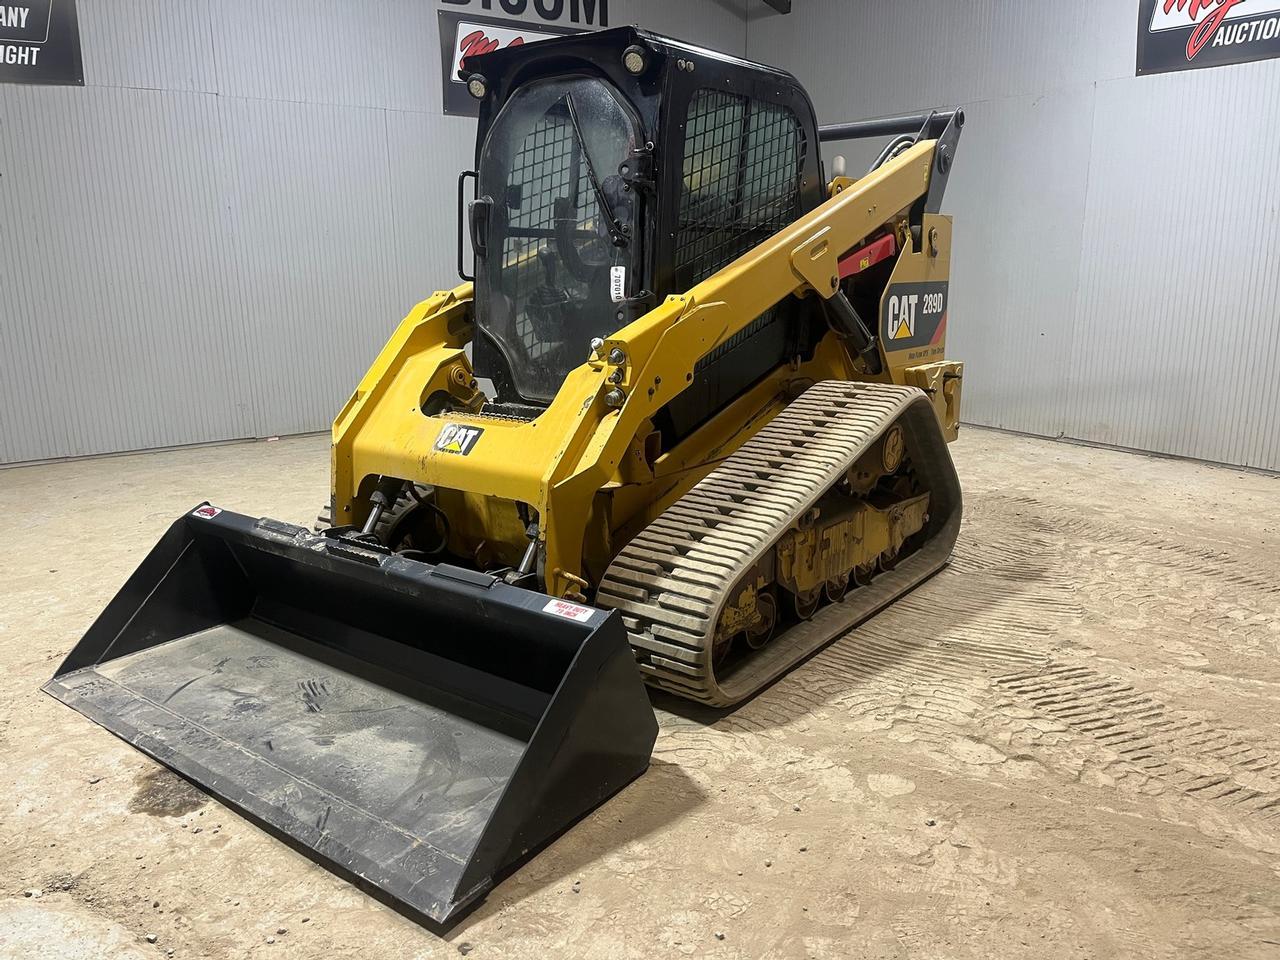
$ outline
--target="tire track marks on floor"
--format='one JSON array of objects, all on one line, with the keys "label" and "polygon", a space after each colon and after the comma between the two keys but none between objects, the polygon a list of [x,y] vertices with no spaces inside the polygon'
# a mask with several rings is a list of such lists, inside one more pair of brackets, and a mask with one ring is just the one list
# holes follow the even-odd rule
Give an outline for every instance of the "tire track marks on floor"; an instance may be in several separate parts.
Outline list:
[{"label": "tire track marks on floor", "polygon": [[725,730],[757,731],[824,710],[843,711],[858,728],[894,730],[894,734],[941,750],[950,741],[973,734],[974,721],[990,698],[990,678],[998,673],[1034,669],[1048,663],[1047,650],[1060,627],[1079,618],[1081,611],[1066,582],[1020,566],[1027,558],[1012,550],[1004,567],[966,574],[956,569],[947,570],[820,652],[798,670],[722,721]]},{"label": "tire track marks on floor", "polygon": [[1200,716],[1169,708],[1155,696],[1130,683],[1083,666],[1054,661],[1051,666],[999,676],[995,683],[1036,711],[1057,720],[1068,729],[1088,737],[1117,756],[1119,763],[1168,785],[1197,800],[1223,804],[1270,821],[1280,818],[1280,752],[1255,733],[1226,724],[1210,716]]},{"label": "tire track marks on floor", "polygon": [[[1133,529],[1074,513],[1031,497],[1023,496],[984,502],[979,509],[984,515],[995,514],[1013,522],[1020,522],[1034,532],[1062,536],[1091,547],[1096,556],[1148,561],[1183,575],[1213,578],[1222,583],[1242,587],[1270,596],[1280,595],[1280,582],[1227,551],[1174,539],[1157,533]],[[1030,512],[1013,511],[1013,507],[1021,507]]]},{"label": "tire track marks on floor", "polygon": [[[1261,735],[1213,716],[1174,709],[1152,691],[1099,670],[1062,632],[1121,605],[1185,606],[1191,631],[1241,647],[1246,638],[1274,634],[1274,621],[1255,614],[1280,589],[1228,553],[1151,534],[1124,530],[1030,498],[992,499],[970,511],[950,567],[875,617],[845,635],[743,707],[714,721],[715,729],[746,745],[780,726],[843,714],[852,735],[883,736],[940,754],[961,753],[958,743],[990,744],[1018,758],[1027,756],[1050,770],[1079,770],[1079,762],[1102,771],[1115,787],[1150,796],[1174,794],[1228,811],[1234,816],[1273,829],[1280,818],[1280,749]],[[1205,597],[1189,597],[1183,583],[1205,584]],[[1213,601],[1223,593],[1243,602],[1226,606]],[[1115,577],[1116,568],[1135,572],[1129,579]]]}]

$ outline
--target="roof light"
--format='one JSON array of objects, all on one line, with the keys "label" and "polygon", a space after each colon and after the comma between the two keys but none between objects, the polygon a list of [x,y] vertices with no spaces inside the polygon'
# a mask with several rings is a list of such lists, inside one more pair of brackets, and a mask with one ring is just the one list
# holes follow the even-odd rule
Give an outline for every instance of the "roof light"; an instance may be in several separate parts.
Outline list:
[{"label": "roof light", "polygon": [[644,72],[647,66],[647,57],[643,47],[634,44],[627,47],[623,53],[623,65],[628,72],[634,75],[639,75]]}]

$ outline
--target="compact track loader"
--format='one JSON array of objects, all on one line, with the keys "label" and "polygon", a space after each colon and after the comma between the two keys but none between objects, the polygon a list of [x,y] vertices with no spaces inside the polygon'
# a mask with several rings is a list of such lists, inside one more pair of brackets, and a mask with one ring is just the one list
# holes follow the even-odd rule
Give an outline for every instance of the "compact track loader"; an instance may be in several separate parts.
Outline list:
[{"label": "compact track loader", "polygon": [[[327,864],[413,913],[444,922],[478,900],[499,876],[645,770],[657,731],[643,683],[713,706],[734,705],[937,570],[951,554],[962,502],[946,443],[957,435],[963,366],[945,358],[951,221],[938,213],[964,117],[959,110],[818,128],[808,95],[788,73],[626,27],[497,51],[465,60],[462,79],[481,104],[475,170],[459,177],[459,271],[465,283],[418,303],[395,332],[333,423],[331,502],[317,531],[202,504],[177,520],[68,657],[46,690]],[[821,142],[866,137],[890,138],[865,176],[823,175]]]}]

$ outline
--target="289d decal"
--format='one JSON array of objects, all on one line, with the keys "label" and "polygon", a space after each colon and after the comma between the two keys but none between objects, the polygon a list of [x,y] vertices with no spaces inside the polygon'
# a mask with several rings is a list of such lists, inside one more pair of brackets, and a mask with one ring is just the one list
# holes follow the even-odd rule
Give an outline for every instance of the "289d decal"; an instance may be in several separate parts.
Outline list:
[{"label": "289d decal", "polygon": [[940,343],[945,333],[948,281],[891,284],[885,292],[881,310],[881,341],[886,352],[919,348],[934,343]]}]

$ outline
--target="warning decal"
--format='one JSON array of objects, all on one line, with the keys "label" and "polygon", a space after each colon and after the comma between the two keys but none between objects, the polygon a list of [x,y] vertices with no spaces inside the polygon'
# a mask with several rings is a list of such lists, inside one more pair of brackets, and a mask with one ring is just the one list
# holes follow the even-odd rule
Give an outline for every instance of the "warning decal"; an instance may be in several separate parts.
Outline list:
[{"label": "warning decal", "polygon": [[434,447],[435,451],[465,456],[469,454],[484,431],[483,428],[453,423],[446,423],[435,441]]},{"label": "warning decal", "polygon": [[588,620],[593,612],[593,608],[576,604],[559,599],[552,599],[543,607],[543,611],[562,617],[581,622]]},{"label": "warning decal", "polygon": [[222,509],[211,505],[205,504],[193,511],[192,516],[198,517],[204,519],[212,519],[222,512]]},{"label": "warning decal", "polygon": [[881,307],[881,336],[884,349],[889,352],[917,348],[941,341],[944,334],[948,295],[948,281],[891,284],[886,290]]}]

